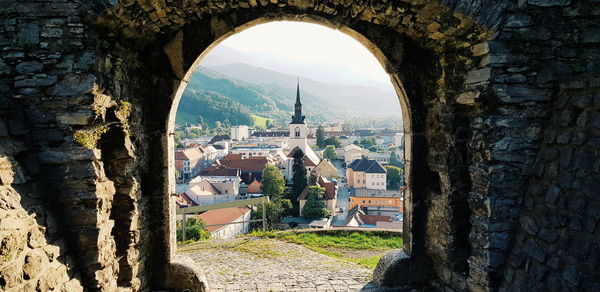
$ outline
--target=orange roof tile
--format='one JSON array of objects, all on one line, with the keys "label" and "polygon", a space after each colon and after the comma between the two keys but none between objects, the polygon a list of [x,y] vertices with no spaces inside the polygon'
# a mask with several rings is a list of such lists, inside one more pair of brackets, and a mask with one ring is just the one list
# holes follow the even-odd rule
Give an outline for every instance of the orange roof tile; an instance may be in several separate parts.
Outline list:
[{"label": "orange roof tile", "polygon": [[[250,212],[250,207],[230,207],[232,208],[227,208],[212,210],[207,211],[199,215],[198,218],[203,220],[207,226],[208,225],[230,223]],[[219,225],[217,226],[212,226],[206,227],[207,231],[211,232],[211,233],[227,225]]]}]

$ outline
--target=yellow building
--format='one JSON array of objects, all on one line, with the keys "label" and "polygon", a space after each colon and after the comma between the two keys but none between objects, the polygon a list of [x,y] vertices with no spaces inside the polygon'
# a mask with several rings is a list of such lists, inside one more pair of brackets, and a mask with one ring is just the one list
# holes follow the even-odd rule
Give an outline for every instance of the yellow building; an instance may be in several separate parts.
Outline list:
[{"label": "yellow building", "polygon": [[352,189],[350,196],[350,204],[349,209],[352,209],[353,207],[358,205],[364,207],[389,207],[398,208],[400,212],[402,212],[403,200],[403,195],[401,191],[395,190],[383,190],[373,189],[359,188],[357,189]]}]

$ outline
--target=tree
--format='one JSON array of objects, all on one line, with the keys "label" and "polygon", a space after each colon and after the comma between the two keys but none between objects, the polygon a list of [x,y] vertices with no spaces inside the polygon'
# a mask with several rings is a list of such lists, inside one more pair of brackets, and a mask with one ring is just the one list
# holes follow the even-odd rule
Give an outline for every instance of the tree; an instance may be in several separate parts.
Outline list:
[{"label": "tree", "polygon": [[[188,218],[186,223],[186,227],[190,229],[185,229],[186,240],[196,241],[203,240],[211,238],[211,235],[203,226],[207,224],[203,220],[194,218]],[[179,230],[181,231],[177,231],[177,241],[183,241],[183,230]],[[183,220],[177,220],[177,229],[183,228]]]},{"label": "tree", "polygon": [[320,125],[319,125],[316,131],[316,143],[319,148],[321,148],[325,147],[325,133],[323,127]]},{"label": "tree", "polygon": [[330,214],[326,207],[324,201],[323,203],[323,199],[325,192],[325,188],[315,185],[317,186],[310,186],[309,188],[307,201],[302,209],[302,213],[304,217],[315,218],[321,218],[325,217]]},{"label": "tree", "polygon": [[401,168],[394,166],[390,165],[384,166],[387,170],[386,181],[388,188],[389,189],[398,189],[402,184],[402,178],[403,172]]},{"label": "tree", "polygon": [[[293,207],[289,199],[276,199],[266,204],[265,205],[266,209],[267,229],[274,229],[279,222],[280,224],[282,217],[283,219],[284,214],[289,213],[289,210],[293,208]],[[262,219],[263,209],[262,204],[258,206],[256,211],[252,212],[251,219]],[[252,224],[252,228],[255,229],[262,227],[262,223],[259,222],[255,224]]]},{"label": "tree", "polygon": [[274,165],[270,164],[266,164],[262,171],[262,175],[261,188],[262,193],[269,196],[273,200],[281,198],[285,191],[286,190],[284,177],[279,169]]},{"label": "tree", "polygon": [[368,137],[361,139],[360,144],[361,144],[363,148],[367,149],[372,146],[376,144],[376,141],[374,137]]},{"label": "tree", "polygon": [[337,148],[341,147],[341,143],[338,137],[334,136],[324,139],[326,140],[324,142],[326,147],[328,145],[332,145],[336,148]]},{"label": "tree", "polygon": [[297,211],[298,209],[298,203],[297,198],[306,187],[307,185],[307,173],[304,158],[305,160],[304,153],[298,148],[293,155],[293,163],[292,170],[293,174],[292,179],[292,188],[289,199],[291,200],[294,205],[294,210]]},{"label": "tree", "polygon": [[393,166],[399,166],[399,160],[397,154],[394,152],[396,151],[392,151],[390,155],[390,160],[389,164]]},{"label": "tree", "polygon": [[378,150],[376,146],[372,146],[367,149],[372,152],[377,152],[377,150]]},{"label": "tree", "polygon": [[337,158],[337,153],[336,155],[335,147],[332,145],[327,145],[323,153],[324,158],[326,158],[330,160],[333,160]]},{"label": "tree", "polygon": [[266,120],[265,124],[267,129],[270,129],[272,126],[272,121],[270,120]]},{"label": "tree", "polygon": [[314,170],[310,172],[308,180],[308,185],[315,185],[317,182],[318,178],[317,174]]}]

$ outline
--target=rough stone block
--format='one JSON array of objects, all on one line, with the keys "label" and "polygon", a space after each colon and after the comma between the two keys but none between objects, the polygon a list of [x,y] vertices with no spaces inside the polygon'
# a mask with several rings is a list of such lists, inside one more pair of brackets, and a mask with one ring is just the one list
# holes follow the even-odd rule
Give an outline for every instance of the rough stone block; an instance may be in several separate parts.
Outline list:
[{"label": "rough stone block", "polygon": [[33,250],[29,252],[25,258],[25,262],[23,266],[23,275],[25,279],[32,279],[36,277],[41,271],[47,268],[46,266],[48,261],[45,253],[44,253],[39,250]]},{"label": "rough stone block", "polygon": [[535,259],[540,262],[544,262],[546,257],[546,253],[540,247],[533,239],[528,239],[526,242],[524,250],[529,256]]},{"label": "rough stone block", "polygon": [[563,274],[563,278],[575,286],[579,286],[581,282],[582,278],[582,276],[580,272],[575,266],[569,265],[565,267]]},{"label": "rough stone block", "polygon": [[527,0],[527,3],[531,5],[538,6],[546,7],[557,6],[565,6],[569,5],[571,1],[569,0]]},{"label": "rough stone block", "polygon": [[79,111],[81,112],[77,112],[58,114],[56,117],[57,121],[59,124],[68,125],[88,125],[91,121],[93,118],[93,113],[90,111]]}]

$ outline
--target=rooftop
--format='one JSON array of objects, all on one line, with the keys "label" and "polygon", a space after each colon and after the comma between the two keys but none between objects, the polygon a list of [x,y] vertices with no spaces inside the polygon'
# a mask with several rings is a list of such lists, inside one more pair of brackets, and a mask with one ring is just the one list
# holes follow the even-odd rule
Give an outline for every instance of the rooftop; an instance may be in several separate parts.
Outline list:
[{"label": "rooftop", "polygon": [[389,198],[402,198],[403,196],[402,192],[397,190],[380,190],[376,189],[358,188],[354,188],[350,190],[350,196],[353,197],[378,197]]},{"label": "rooftop", "polygon": [[362,157],[364,158],[354,160],[346,167],[351,169],[354,171],[363,171],[367,173],[387,173],[386,169],[378,162],[374,160],[371,160],[365,157]]},{"label": "rooftop", "polygon": [[[197,216],[204,221],[208,225],[219,224],[230,223],[250,212],[250,208],[246,207],[234,207],[230,208],[227,208],[211,210],[205,212]],[[218,226],[212,226],[206,227],[207,231],[213,232],[227,225],[220,225]]]}]

